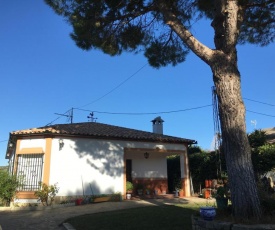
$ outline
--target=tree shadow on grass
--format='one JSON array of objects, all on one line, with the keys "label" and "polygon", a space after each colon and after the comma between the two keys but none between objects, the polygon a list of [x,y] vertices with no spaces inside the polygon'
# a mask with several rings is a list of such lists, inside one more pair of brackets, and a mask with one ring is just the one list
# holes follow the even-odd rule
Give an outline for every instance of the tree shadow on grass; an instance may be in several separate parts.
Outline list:
[{"label": "tree shadow on grass", "polygon": [[105,212],[98,213],[85,215],[72,218],[65,221],[71,224],[74,228],[83,230],[96,229],[106,229],[119,230],[123,229],[125,230],[129,229],[133,230],[142,229],[153,229],[164,230],[171,229],[175,230],[179,229],[192,230],[191,216],[197,212],[197,208],[191,206],[162,205],[158,206],[134,208],[115,211]]}]

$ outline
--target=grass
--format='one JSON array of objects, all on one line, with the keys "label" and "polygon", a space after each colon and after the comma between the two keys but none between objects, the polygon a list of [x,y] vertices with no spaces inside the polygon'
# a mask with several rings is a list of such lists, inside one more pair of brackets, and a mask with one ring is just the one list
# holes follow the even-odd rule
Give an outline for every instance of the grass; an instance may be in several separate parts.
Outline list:
[{"label": "grass", "polygon": [[[205,206],[212,205],[215,203],[207,201],[205,204],[201,203],[200,204],[194,203],[169,205],[151,206],[106,212],[84,215],[70,218],[65,221],[69,223],[77,230],[88,230],[92,229],[103,230],[130,230],[151,229],[164,230],[171,229],[176,230],[181,229],[187,230],[192,229],[191,218],[191,214],[199,214],[199,206]],[[230,222],[236,222],[228,211],[217,210],[217,216],[214,220]],[[265,215],[260,222],[256,222],[250,221],[243,224],[275,224],[274,216]]]},{"label": "grass", "polygon": [[181,204],[179,205],[164,205],[158,206],[137,208],[106,212],[92,214],[79,216],[71,218],[65,221],[71,224],[75,229],[80,230],[90,230],[88,229],[107,230],[111,229],[114,230],[123,230],[152,229],[163,230],[172,229],[174,230],[181,229],[187,230],[192,229],[191,222],[191,215],[197,213],[199,209],[197,205],[185,204]]}]

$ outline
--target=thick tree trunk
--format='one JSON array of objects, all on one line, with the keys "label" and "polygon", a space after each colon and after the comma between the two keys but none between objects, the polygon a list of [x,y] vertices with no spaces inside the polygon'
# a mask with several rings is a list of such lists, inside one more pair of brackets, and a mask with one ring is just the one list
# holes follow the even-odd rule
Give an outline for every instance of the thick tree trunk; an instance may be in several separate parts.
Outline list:
[{"label": "thick tree trunk", "polygon": [[214,75],[214,82],[218,98],[220,119],[222,134],[222,148],[225,155],[230,187],[233,212],[234,218],[247,219],[260,219],[262,214],[253,168],[251,157],[251,150],[246,132],[245,109],[241,94],[240,75],[237,64],[237,53],[236,49],[237,39],[239,32],[239,28],[243,18],[243,12],[239,5],[237,0],[216,0],[215,5],[216,9],[214,18],[211,24],[215,32],[215,36],[214,40],[216,49],[213,59],[209,63]]},{"label": "thick tree trunk", "polygon": [[245,116],[245,107],[241,97],[240,75],[237,65],[237,55],[236,46],[240,28],[243,18],[243,10],[239,4],[239,0],[214,0],[213,20],[211,24],[214,29],[215,35],[214,39],[215,49],[210,49],[196,39],[181,22],[173,11],[167,6],[166,1],[159,1],[159,9],[163,14],[166,23],[198,57],[211,67],[212,72],[214,76],[214,82],[218,98],[222,135],[222,140],[223,150],[225,155],[231,193],[231,197],[233,209],[233,214],[236,218],[245,219],[260,219],[261,215],[261,210],[251,158],[251,151],[246,133]]},{"label": "thick tree trunk", "polygon": [[261,216],[261,210],[251,158],[251,151],[246,132],[245,115],[245,107],[241,97],[240,75],[235,63],[230,63],[226,57],[227,56],[219,56],[211,67],[214,74],[214,82],[219,104],[219,111],[222,133],[222,148],[225,155],[231,193],[231,197],[233,209],[233,214],[235,218],[246,219],[259,219]]}]

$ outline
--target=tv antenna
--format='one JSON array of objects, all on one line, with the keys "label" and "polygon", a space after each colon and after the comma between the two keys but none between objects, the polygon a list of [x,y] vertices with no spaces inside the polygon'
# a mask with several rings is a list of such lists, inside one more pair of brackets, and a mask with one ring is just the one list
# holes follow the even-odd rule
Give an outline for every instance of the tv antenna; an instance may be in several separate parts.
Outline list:
[{"label": "tv antenna", "polygon": [[251,120],[251,125],[254,125],[255,130],[256,129],[257,121],[255,120]]},{"label": "tv antenna", "polygon": [[97,118],[94,117],[94,113],[92,111],[89,115],[89,116],[86,117],[91,120],[89,121],[91,122],[96,122]]},{"label": "tv antenna", "polygon": [[[71,109],[64,114],[54,113],[55,114],[60,116],[64,116],[67,117],[67,121],[70,121],[71,125],[73,122],[73,108]],[[67,113],[69,114],[66,114]]]}]

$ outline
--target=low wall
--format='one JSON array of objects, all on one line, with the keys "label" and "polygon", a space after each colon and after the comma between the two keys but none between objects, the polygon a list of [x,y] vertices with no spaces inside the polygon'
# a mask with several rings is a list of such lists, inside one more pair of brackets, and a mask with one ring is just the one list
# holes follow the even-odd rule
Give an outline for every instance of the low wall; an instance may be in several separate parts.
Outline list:
[{"label": "low wall", "polygon": [[[50,206],[34,205],[22,206],[18,207],[13,205],[13,203],[12,202],[10,207],[0,207],[0,212],[3,211],[30,211],[43,210],[47,210],[57,208],[61,208],[66,207],[75,206],[75,203],[59,204],[54,204]],[[1,227],[0,229],[1,230]]]},{"label": "low wall", "polygon": [[167,178],[133,178],[134,189],[134,193],[137,193],[136,188],[139,184],[143,185],[144,189],[143,190],[149,189],[151,194],[156,192],[156,194],[164,194],[168,193],[168,185]]},{"label": "low wall", "polygon": [[192,230],[268,230],[275,229],[275,225],[269,224],[261,224],[251,225],[235,224],[230,222],[212,221],[208,221],[204,220],[200,217],[194,216],[192,216]]}]

